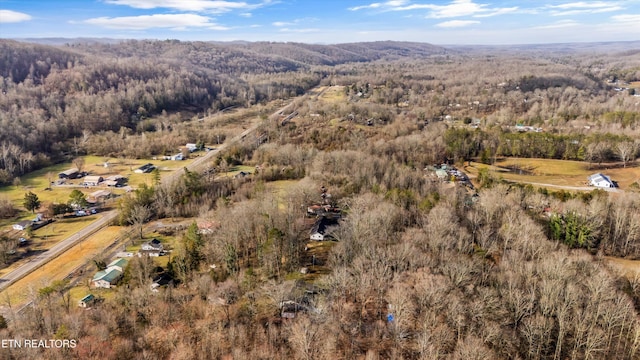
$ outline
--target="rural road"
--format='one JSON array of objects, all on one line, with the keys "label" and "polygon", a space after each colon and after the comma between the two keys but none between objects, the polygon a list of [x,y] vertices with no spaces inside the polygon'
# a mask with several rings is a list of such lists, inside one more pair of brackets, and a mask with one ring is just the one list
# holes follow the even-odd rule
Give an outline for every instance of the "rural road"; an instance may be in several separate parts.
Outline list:
[{"label": "rural road", "polygon": [[565,190],[580,191],[592,191],[597,189],[604,190],[610,192],[624,192],[617,188],[598,188],[591,186],[580,187],[576,186],[569,186],[540,183],[523,181],[505,180],[504,181],[512,183],[528,184],[536,186],[556,188]]},{"label": "rural road", "polygon": [[113,220],[117,217],[117,210],[111,210],[100,214],[100,218],[90,224],[78,232],[59,242],[43,253],[29,259],[27,263],[0,278],[0,291],[38,268],[68,249],[109,224]]},{"label": "rural road", "polygon": [[[32,272],[70,248],[84,240],[92,234],[109,225],[117,216],[117,210],[113,210],[102,213],[100,218],[78,232],[59,242],[43,253],[29,259],[30,261],[0,278],[0,291]],[[188,170],[196,170],[210,160],[217,154],[233,144],[242,140],[249,134],[256,130],[260,126],[260,122],[256,122],[240,134],[221,145],[217,148],[206,153],[187,166]],[[163,182],[169,183],[175,180],[184,173],[184,169],[181,168],[162,178]],[[273,116],[288,109],[293,102],[291,102],[274,112]]]}]

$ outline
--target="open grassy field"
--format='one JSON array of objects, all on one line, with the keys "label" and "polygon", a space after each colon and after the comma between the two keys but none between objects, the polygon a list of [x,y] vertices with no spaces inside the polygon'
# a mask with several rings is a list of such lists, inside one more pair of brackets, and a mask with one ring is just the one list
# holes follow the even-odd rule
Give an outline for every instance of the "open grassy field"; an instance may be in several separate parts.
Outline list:
[{"label": "open grassy field", "polygon": [[[0,230],[5,229],[14,223],[23,220],[33,218],[33,214],[23,209],[23,202],[25,193],[31,191],[37,195],[43,206],[49,202],[65,203],[69,200],[69,196],[74,189],[79,189],[87,195],[97,190],[104,189],[102,186],[85,188],[81,186],[76,187],[70,186],[53,186],[47,190],[49,181],[47,173],[53,182],[58,179],[58,173],[71,168],[76,167],[70,162],[65,162],[32,172],[22,177],[20,186],[8,186],[0,187],[0,196],[5,196],[11,200],[17,208],[22,210],[16,218],[0,220]],[[83,156],[84,162],[83,170],[91,174],[105,177],[118,174],[128,178],[128,184],[134,188],[144,184],[153,185],[153,174],[138,174],[133,171],[144,164],[151,163],[158,167],[162,176],[186,166],[205,153],[201,152],[191,153],[189,159],[183,161],[132,159],[117,159],[92,156]],[[83,181],[80,179],[68,180],[67,184],[78,185]],[[116,194],[124,194],[124,190],[116,188],[108,189]],[[104,162],[108,162],[109,166],[105,167]]]},{"label": "open grassy field", "polygon": [[320,95],[319,99],[326,102],[343,102],[345,98],[345,93],[344,86],[332,86],[327,88],[323,88],[324,92]]},{"label": "open grassy field", "polygon": [[610,177],[624,190],[633,182],[640,182],[640,167],[634,164],[629,164],[627,168],[602,166],[599,170],[595,164],[592,169],[590,164],[585,162],[563,160],[547,159],[507,158],[497,160],[494,166],[473,162],[468,166],[464,165],[464,171],[472,176],[476,176],[480,168],[489,168],[497,176],[507,180],[526,183],[541,183],[554,185],[579,187],[586,186],[588,176],[597,172],[601,172]]},{"label": "open grassy field", "polygon": [[230,167],[228,172],[219,174],[219,177],[232,177],[242,172],[254,173],[255,171],[255,167],[251,166],[241,165]]},{"label": "open grassy field", "polygon": [[[100,215],[95,215],[80,217],[76,217],[58,220],[45,226],[33,231],[28,247],[18,248],[18,253],[25,252],[28,248],[34,256],[48,250],[60,241],[74,234],[98,219]],[[0,270],[0,276],[12,271],[30,260],[30,257],[26,257],[13,263],[9,266]],[[22,233],[15,233],[19,235]]]},{"label": "open grassy field", "polygon": [[[73,247],[35,271],[31,273],[2,291],[3,295],[0,298],[0,302],[6,303],[6,295],[7,293],[13,305],[26,302],[31,294],[55,280],[59,280],[63,279],[77,268],[83,265],[92,259],[98,257],[120,234],[123,228],[118,226],[110,226],[98,232],[90,237],[86,240]],[[82,283],[77,285],[87,290],[86,284]],[[86,293],[78,298],[72,300],[76,302]],[[94,274],[86,274],[88,278]]]}]

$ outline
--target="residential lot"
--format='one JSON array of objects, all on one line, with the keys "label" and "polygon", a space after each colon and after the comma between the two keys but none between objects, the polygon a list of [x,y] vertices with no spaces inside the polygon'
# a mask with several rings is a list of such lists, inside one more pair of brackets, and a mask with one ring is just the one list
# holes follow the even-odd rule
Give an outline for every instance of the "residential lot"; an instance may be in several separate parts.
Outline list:
[{"label": "residential lot", "polygon": [[510,158],[506,159],[500,159],[492,166],[471,161],[471,165],[464,166],[464,171],[473,176],[477,176],[479,169],[488,168],[497,176],[507,180],[526,183],[541,183],[562,186],[582,187],[586,186],[588,176],[599,172],[605,174],[617,183],[620,189],[625,190],[634,182],[640,183],[640,168],[630,164],[625,168],[618,164],[609,164],[593,165],[583,162],[563,160],[547,159]]}]

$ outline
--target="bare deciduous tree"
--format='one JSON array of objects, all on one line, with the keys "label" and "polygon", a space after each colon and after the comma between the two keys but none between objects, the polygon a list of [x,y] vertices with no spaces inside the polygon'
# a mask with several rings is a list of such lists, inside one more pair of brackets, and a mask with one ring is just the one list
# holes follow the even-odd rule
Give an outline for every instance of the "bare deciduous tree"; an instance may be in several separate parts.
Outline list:
[{"label": "bare deciduous tree", "polygon": [[85,163],[85,159],[82,157],[75,157],[72,162],[75,167],[81,172],[83,170]]},{"label": "bare deciduous tree", "polygon": [[635,156],[637,152],[638,148],[638,142],[627,141],[616,144],[616,148],[618,156],[623,163],[623,167],[626,168],[627,162],[635,160]]},{"label": "bare deciduous tree", "polygon": [[143,229],[144,225],[150,218],[152,213],[150,207],[143,205],[137,204],[133,206],[129,215],[128,221],[138,229],[140,236],[139,238],[142,239],[143,237]]}]

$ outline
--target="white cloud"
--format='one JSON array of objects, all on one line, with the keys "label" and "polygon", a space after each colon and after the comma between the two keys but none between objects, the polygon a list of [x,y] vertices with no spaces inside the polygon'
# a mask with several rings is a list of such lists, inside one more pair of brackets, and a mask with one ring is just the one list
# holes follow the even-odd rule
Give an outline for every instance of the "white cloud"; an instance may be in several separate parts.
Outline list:
[{"label": "white cloud", "polygon": [[553,16],[569,16],[581,14],[591,14],[618,11],[624,9],[619,2],[613,2],[593,1],[591,2],[575,2],[556,5],[547,5],[546,8],[551,9],[550,14]]},{"label": "white cloud", "polygon": [[605,8],[617,3],[613,2],[592,1],[590,2],[576,2],[568,3],[557,5],[548,5],[549,8],[568,9],[597,8]]},{"label": "white cloud", "polygon": [[443,5],[426,3],[415,3],[405,0],[399,1],[389,1],[382,3],[374,3],[367,5],[348,8],[352,11],[356,11],[366,9],[376,9],[382,11],[403,11],[426,10],[430,10],[427,17],[432,18],[447,18],[468,16],[485,17],[500,15],[510,13],[518,10],[518,7],[502,8],[492,8],[485,4],[474,3],[473,0],[454,0],[447,5]]},{"label": "white cloud", "polygon": [[494,11],[487,13],[483,13],[475,15],[473,16],[476,17],[489,17],[501,15],[511,13],[518,11],[519,7],[513,7],[509,8],[503,8],[491,9]]},{"label": "white cloud", "polygon": [[451,20],[453,21],[448,21],[440,23],[435,25],[436,27],[447,28],[457,28],[464,27],[480,23],[479,21],[467,20]]},{"label": "white cloud", "polygon": [[246,18],[251,18],[253,16],[252,13],[246,12],[245,13],[241,13],[238,15]]},{"label": "white cloud", "polygon": [[[272,22],[272,26],[283,28],[281,27],[295,26],[299,26],[299,24],[306,23],[304,24],[312,23],[318,21],[318,18],[308,17],[306,18],[301,18],[288,21],[280,21]],[[293,31],[292,29],[288,29],[288,30]]]},{"label": "white cloud", "polygon": [[551,24],[534,27],[534,29],[554,29],[572,27],[580,25],[577,21],[571,20],[562,20]]},{"label": "white cloud", "polygon": [[616,15],[611,17],[612,20],[618,22],[633,23],[631,24],[639,25],[640,23],[640,14],[625,14],[621,15]]},{"label": "white cloud", "polygon": [[271,3],[269,0],[254,4],[250,4],[244,1],[206,0],[106,0],[106,3],[117,5],[123,5],[140,9],[145,9],[166,8],[181,11],[205,11],[215,13],[219,13],[228,12],[234,10],[249,10],[258,8]]},{"label": "white cloud", "polygon": [[27,21],[31,20],[32,18],[31,16],[25,13],[18,12],[10,10],[0,10],[0,23],[15,23]]},{"label": "white cloud", "polygon": [[294,29],[290,28],[282,28],[278,31],[282,32],[299,33],[304,33],[319,32],[320,30],[321,29],[313,28],[301,28],[303,29],[297,28]]},{"label": "white cloud", "polygon": [[210,18],[194,14],[156,14],[152,15],[147,15],[123,17],[102,17],[89,19],[82,21],[85,23],[112,29],[142,30],[146,29],[155,28],[184,29],[194,27],[207,28],[213,30],[228,30],[226,27],[210,22]]},{"label": "white cloud", "polygon": [[380,3],[372,3],[372,4],[360,6],[352,7],[348,8],[348,10],[353,11],[357,11],[367,9],[376,9],[381,7],[383,5]]}]

